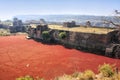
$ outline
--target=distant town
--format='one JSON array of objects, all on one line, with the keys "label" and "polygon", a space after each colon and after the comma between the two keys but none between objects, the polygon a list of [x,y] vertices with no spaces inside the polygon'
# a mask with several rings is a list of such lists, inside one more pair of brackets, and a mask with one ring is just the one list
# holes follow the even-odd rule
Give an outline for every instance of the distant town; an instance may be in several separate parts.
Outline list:
[{"label": "distant town", "polygon": [[109,23],[106,23],[103,21],[107,20],[114,21],[112,22],[119,23],[120,21],[118,20],[116,20],[114,16],[95,16],[79,15],[22,15],[20,16],[14,16],[16,17],[12,19],[14,20],[7,20],[1,21],[0,19],[0,28],[7,28],[11,26],[15,26],[13,27],[20,26],[24,26],[32,24],[39,24],[40,19],[44,19],[48,24],[56,24],[61,25],[65,22],[68,22],[75,21],[77,25],[81,25],[85,26],[86,24],[86,22],[90,22],[91,27],[92,26],[103,27],[115,27],[115,26]]}]

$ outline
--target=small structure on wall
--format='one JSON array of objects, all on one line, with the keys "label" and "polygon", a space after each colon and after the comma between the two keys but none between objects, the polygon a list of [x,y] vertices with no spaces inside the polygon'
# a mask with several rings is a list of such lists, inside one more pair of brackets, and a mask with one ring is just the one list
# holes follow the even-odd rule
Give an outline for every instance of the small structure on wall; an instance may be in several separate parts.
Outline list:
[{"label": "small structure on wall", "polygon": [[75,27],[76,26],[76,22],[74,21],[70,22],[65,22],[63,23],[63,27]]},{"label": "small structure on wall", "polygon": [[92,26],[90,21],[87,21],[86,23],[86,27],[91,27]]}]

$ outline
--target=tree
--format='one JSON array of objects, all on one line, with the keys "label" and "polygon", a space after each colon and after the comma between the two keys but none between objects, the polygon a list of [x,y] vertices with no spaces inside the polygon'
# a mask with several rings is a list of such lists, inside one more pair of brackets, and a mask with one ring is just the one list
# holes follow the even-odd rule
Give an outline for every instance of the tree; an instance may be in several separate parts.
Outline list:
[{"label": "tree", "polygon": [[120,12],[117,10],[115,10],[116,15],[117,14],[120,14]]},{"label": "tree", "polygon": [[49,31],[43,31],[42,34],[43,40],[47,41],[51,40],[50,39]]},{"label": "tree", "polygon": [[60,32],[59,35],[60,40],[61,39],[65,39],[67,36],[66,32]]},{"label": "tree", "polygon": [[[115,10],[115,16],[114,17],[117,22],[119,22],[120,20],[120,12],[117,10]],[[111,21],[107,21],[107,22],[112,24],[113,25],[120,31],[120,24],[113,22],[115,21],[109,20]]]},{"label": "tree", "polygon": [[89,21],[87,21],[86,24],[87,27],[91,27],[91,22]]}]

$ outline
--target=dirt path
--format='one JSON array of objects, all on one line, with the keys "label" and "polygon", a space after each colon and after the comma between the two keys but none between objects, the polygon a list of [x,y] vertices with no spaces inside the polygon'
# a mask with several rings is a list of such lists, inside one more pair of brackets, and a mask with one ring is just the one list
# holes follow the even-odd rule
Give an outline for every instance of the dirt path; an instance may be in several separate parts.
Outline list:
[{"label": "dirt path", "polygon": [[42,77],[43,77],[48,80],[57,76],[63,75],[64,73],[69,74],[74,72],[75,71],[83,71],[86,69],[91,69],[97,72],[98,66],[100,64],[107,63],[111,64],[115,64],[120,67],[120,60],[114,59],[96,55],[83,52],[73,49],[67,49],[62,46],[58,45],[49,45],[36,42],[33,40],[29,40],[25,39],[25,36],[9,36],[7,37],[0,37],[0,80],[15,80],[16,77],[18,77],[26,75],[31,75],[35,77],[37,76]]}]

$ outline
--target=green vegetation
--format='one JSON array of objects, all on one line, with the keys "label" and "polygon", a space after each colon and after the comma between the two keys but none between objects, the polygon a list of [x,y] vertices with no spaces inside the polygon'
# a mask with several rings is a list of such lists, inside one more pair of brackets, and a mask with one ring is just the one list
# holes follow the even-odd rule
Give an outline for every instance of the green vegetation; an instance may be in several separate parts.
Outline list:
[{"label": "green vegetation", "polygon": [[59,35],[60,40],[61,39],[65,39],[67,36],[66,32],[60,32]]},{"label": "green vegetation", "polygon": [[50,36],[49,31],[43,31],[42,34],[43,40],[48,41],[50,40]]},{"label": "green vegetation", "polygon": [[10,31],[6,29],[0,29],[0,36],[10,36]]},{"label": "green vegetation", "polygon": [[112,77],[114,74],[113,67],[112,69],[113,66],[108,65],[110,64],[105,64],[100,66],[99,65],[99,69],[100,73],[102,73],[104,77]]},{"label": "green vegetation", "polygon": [[90,70],[86,70],[84,73],[84,77],[88,80],[94,80],[95,76],[95,73],[94,72]]}]

